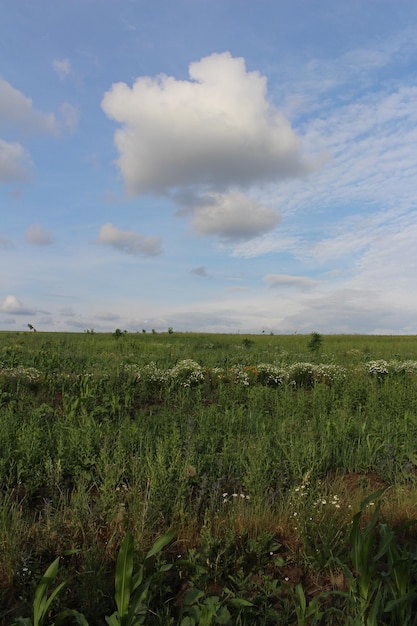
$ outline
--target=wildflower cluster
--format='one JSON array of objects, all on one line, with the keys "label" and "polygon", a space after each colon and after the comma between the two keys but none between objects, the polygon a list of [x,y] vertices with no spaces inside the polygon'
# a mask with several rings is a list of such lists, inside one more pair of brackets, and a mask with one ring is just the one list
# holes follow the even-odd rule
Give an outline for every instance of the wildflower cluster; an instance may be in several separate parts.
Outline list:
[{"label": "wildflower cluster", "polygon": [[231,368],[232,375],[232,379],[235,384],[247,386],[250,384],[250,377],[249,373],[247,369],[241,365],[236,365]]},{"label": "wildflower cluster", "polygon": [[288,373],[282,368],[269,364],[262,363],[257,366],[258,374],[258,378],[261,383],[267,386],[277,386],[282,385],[284,381],[288,380]]},{"label": "wildflower cluster", "polygon": [[[310,388],[319,383],[331,385],[346,378],[346,368],[335,364],[315,364],[308,362],[297,362],[286,366],[264,363],[253,365],[236,364],[228,368],[221,367],[205,368],[193,359],[180,360],[173,368],[161,369],[153,361],[142,367],[134,364],[125,364],[124,369],[137,380],[142,381],[162,387],[174,384],[180,387],[187,388],[195,387],[207,380],[229,383],[244,386],[259,384],[272,387],[278,387],[287,383],[295,387]],[[369,374],[376,377],[382,378],[390,374],[406,374],[413,375],[417,374],[417,361],[398,361],[372,360],[360,366]],[[13,372],[16,377],[32,370],[38,372],[33,368],[2,368],[0,373]]]},{"label": "wildflower cluster", "polygon": [[298,362],[289,366],[288,371],[288,378],[290,383],[295,386],[311,387],[316,383],[332,384],[338,380],[345,378],[346,373],[343,367],[332,364],[314,364],[307,362]]},{"label": "wildflower cluster", "polygon": [[313,386],[314,382],[313,373],[314,369],[314,365],[310,363],[306,362],[298,362],[289,366],[288,370],[288,378],[291,385],[298,386],[309,387]]},{"label": "wildflower cluster", "polygon": [[227,371],[225,368],[221,367],[212,367],[210,371],[212,377],[217,378],[220,380],[224,380],[228,379]]},{"label": "wildflower cluster", "polygon": [[17,367],[4,367],[0,368],[0,376],[5,378],[6,380],[13,381],[20,380],[29,383],[36,383],[40,381],[42,376],[40,371],[33,367],[15,366]]},{"label": "wildflower cluster", "polygon": [[411,360],[401,361],[396,360],[388,361],[380,359],[367,362],[364,366],[367,373],[375,377],[384,378],[389,375],[417,375],[417,361]]},{"label": "wildflower cluster", "polygon": [[181,386],[187,388],[195,386],[204,381],[204,371],[200,364],[191,359],[187,359],[181,361],[169,371],[169,375],[172,381],[179,384]]},{"label": "wildflower cluster", "polygon": [[365,366],[368,373],[379,377],[387,375],[389,372],[389,365],[387,361],[380,359],[382,360],[375,360],[367,362]]},{"label": "wildflower cluster", "polygon": [[322,382],[326,384],[330,384],[343,379],[347,376],[344,368],[340,366],[333,364],[320,364],[315,366],[314,364],[313,375],[315,382]]},{"label": "wildflower cluster", "polygon": [[164,384],[169,382],[169,371],[162,370],[156,366],[155,362],[151,361],[137,372],[136,378],[139,380],[143,380],[150,383],[154,383],[159,385]]},{"label": "wildflower cluster", "polygon": [[408,360],[402,361],[393,360],[388,363],[388,369],[389,373],[398,374],[417,374],[417,361]]}]

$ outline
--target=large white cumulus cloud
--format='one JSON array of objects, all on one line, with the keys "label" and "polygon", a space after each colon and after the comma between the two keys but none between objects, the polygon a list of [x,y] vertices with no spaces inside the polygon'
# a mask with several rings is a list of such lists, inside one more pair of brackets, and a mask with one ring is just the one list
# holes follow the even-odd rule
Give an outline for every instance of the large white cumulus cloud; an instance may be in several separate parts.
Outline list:
[{"label": "large white cumulus cloud", "polygon": [[222,239],[229,241],[247,240],[267,232],[277,225],[279,218],[278,214],[272,209],[250,198],[239,192],[235,191],[225,194],[206,194],[195,210],[192,222],[193,229],[201,235],[218,235]]},{"label": "large white cumulus cloud", "polygon": [[209,56],[189,65],[189,80],[180,80],[164,75],[156,77],[139,77],[131,88],[125,83],[115,83],[103,97],[102,107],[107,116],[122,124],[115,134],[115,143],[119,153],[118,164],[129,194],[162,194],[189,187],[212,191],[222,191],[231,187],[245,188],[262,181],[273,181],[302,174],[311,169],[308,160],[303,156],[299,140],[284,115],[270,104],[267,98],[267,80],[257,71],[247,71],[244,58],[234,58],[226,52]]}]

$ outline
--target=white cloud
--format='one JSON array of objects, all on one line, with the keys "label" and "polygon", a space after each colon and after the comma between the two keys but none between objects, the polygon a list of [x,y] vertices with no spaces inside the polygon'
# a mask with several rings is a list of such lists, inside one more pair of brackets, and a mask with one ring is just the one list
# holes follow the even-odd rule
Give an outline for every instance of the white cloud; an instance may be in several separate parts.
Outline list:
[{"label": "white cloud", "polygon": [[226,194],[206,194],[200,201],[194,212],[192,223],[194,230],[201,235],[217,235],[227,241],[239,241],[251,239],[274,228],[279,220],[278,214],[272,209],[263,205],[237,191]]},{"label": "white cloud", "polygon": [[69,76],[71,72],[71,64],[69,60],[70,59],[64,58],[66,59],[56,59],[52,62],[52,66],[54,70],[58,75],[61,80],[62,80]]},{"label": "white cloud", "polygon": [[[379,205],[386,208],[393,207],[401,209],[415,205],[415,180],[417,173],[416,153],[415,148],[417,140],[417,89],[414,85],[392,86],[391,90],[384,85],[377,83],[364,93],[351,95],[351,100],[331,106],[328,102],[315,112],[310,111],[307,119],[303,119],[301,130],[306,148],[326,151],[331,156],[323,168],[312,177],[299,181],[284,181],[270,189],[270,195],[280,206],[283,215],[311,213],[311,207],[315,207],[322,217],[325,211],[330,211],[330,221],[334,222],[338,212],[354,203],[358,212],[369,212]],[[345,84],[343,94],[348,97],[350,85]]]},{"label": "white cloud", "polygon": [[33,108],[32,100],[23,94],[4,79],[0,78],[0,129],[7,129],[11,127],[17,129],[21,132],[37,133],[41,133],[45,132],[53,134],[57,132],[57,124],[54,114],[40,112]]},{"label": "white cloud", "polygon": [[34,315],[35,313],[34,311],[25,307],[22,303],[16,296],[12,295],[7,295],[0,305],[0,312],[9,314],[22,315],[28,315],[26,314]]},{"label": "white cloud", "polygon": [[161,254],[161,243],[160,238],[154,237],[146,237],[140,234],[130,231],[124,231],[119,229],[110,223],[106,223],[100,228],[99,235],[97,239],[97,243],[109,245],[128,254],[149,256],[153,256]]},{"label": "white cloud", "polygon": [[279,234],[275,232],[271,234],[267,234],[239,244],[235,246],[232,255],[236,257],[241,257],[250,258],[274,252],[282,253],[285,252],[291,254],[298,250],[301,244],[305,245],[300,236],[296,235],[288,234],[288,227],[281,223]]},{"label": "white cloud", "polygon": [[271,288],[284,287],[293,287],[304,290],[305,289],[309,289],[317,285],[318,281],[307,277],[301,276],[296,276],[281,274],[270,274],[263,277],[264,282]]},{"label": "white cloud", "polygon": [[[9,183],[15,181],[25,181],[30,178],[32,162],[28,153],[19,141],[10,141],[9,136],[15,136],[20,140],[22,136],[44,133],[57,135],[59,130],[56,118],[53,113],[45,113],[34,108],[32,100],[5,80],[0,77],[0,131],[7,134],[8,141],[0,137],[0,183]],[[75,123],[75,110],[70,109],[71,105],[64,104],[61,113],[66,127],[72,130]]]},{"label": "white cloud", "polygon": [[54,240],[51,234],[43,229],[41,225],[37,224],[33,224],[27,228],[25,234],[25,238],[28,243],[39,246],[46,246],[52,244]]},{"label": "white cloud", "polygon": [[[382,237],[386,227],[391,229],[402,222],[407,211],[414,215],[416,203],[415,182],[417,174],[416,150],[417,132],[417,88],[413,82],[399,85],[388,53],[378,61],[378,55],[367,64],[365,52],[362,65],[357,64],[362,84],[351,83],[355,67],[342,58],[338,58],[328,67],[318,64],[312,71],[311,79],[294,86],[291,80],[284,86],[289,94],[294,90],[309,103],[299,120],[299,131],[307,151],[313,148],[328,152],[330,157],[325,166],[312,177],[296,181],[284,181],[263,191],[261,201],[279,206],[282,217],[279,237],[276,232],[235,247],[235,256],[255,256],[268,252],[286,252],[304,261],[328,264],[331,269],[348,265],[353,270],[358,259],[378,237]],[[383,69],[392,79],[381,82],[381,73],[375,71],[382,62],[389,64]],[[336,101],[333,96],[334,84],[338,87]],[[402,252],[402,258],[406,258],[412,251]],[[313,78],[317,85],[314,91]]]},{"label": "white cloud", "polygon": [[103,97],[102,108],[108,116],[123,125],[115,134],[115,143],[119,152],[118,164],[130,195],[150,193],[163,194],[179,188],[200,187],[213,191],[221,191],[231,186],[247,187],[262,181],[274,181],[304,174],[312,169],[312,165],[302,154],[300,142],[284,115],[267,101],[267,79],[255,71],[246,71],[244,58],[233,58],[228,52],[221,54],[213,54],[189,65],[190,80],[180,80],[164,75],[156,77],[139,77],[131,88],[125,83],[115,83]]},{"label": "white cloud", "polygon": [[61,118],[61,122],[64,128],[70,132],[75,132],[78,127],[79,121],[79,110],[78,106],[65,102],[60,106],[59,110]]},{"label": "white cloud", "polygon": [[14,142],[9,143],[0,139],[0,183],[9,183],[29,180],[32,166],[31,158],[20,143]]}]

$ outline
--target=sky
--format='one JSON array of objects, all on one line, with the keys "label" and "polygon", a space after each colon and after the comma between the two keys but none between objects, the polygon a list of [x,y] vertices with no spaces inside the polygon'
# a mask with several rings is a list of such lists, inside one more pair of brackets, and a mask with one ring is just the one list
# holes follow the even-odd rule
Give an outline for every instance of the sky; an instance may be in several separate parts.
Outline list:
[{"label": "sky", "polygon": [[0,0],[0,330],[28,330],[28,323],[39,331],[106,332],[119,328],[131,332],[190,331],[220,333],[313,333],[417,334],[417,2],[409,0],[104,0]]}]

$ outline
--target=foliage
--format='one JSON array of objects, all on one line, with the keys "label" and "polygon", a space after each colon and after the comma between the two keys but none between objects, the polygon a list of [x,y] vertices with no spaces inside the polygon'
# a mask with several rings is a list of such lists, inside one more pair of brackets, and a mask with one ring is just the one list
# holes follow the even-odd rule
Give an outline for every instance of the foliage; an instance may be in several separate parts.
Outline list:
[{"label": "foliage", "polygon": [[[12,616],[33,614],[33,598],[39,577],[56,555],[77,547],[77,555],[61,561],[58,580],[69,580],[49,604],[47,622],[65,606],[80,613],[93,626],[119,608],[113,604],[113,576],[120,539],[128,531],[142,540],[132,560],[144,564],[143,580],[134,592],[130,586],[130,609],[137,590],[151,577],[152,581],[142,601],[147,623],[174,623],[208,614],[213,622],[230,614],[231,623],[288,624],[314,621],[313,606],[324,620],[338,620],[337,609],[343,609],[355,624],[372,618],[371,603],[381,623],[411,623],[409,604],[415,609],[415,528],[407,523],[417,516],[417,343],[414,338],[328,336],[313,359],[305,336],[251,335],[249,350],[239,334],[222,336],[173,333],[122,333],[123,339],[115,341],[112,333],[51,334],[27,332],[0,334],[0,548],[0,621],[9,626]],[[363,546],[369,538],[369,590],[365,608],[361,606],[360,580],[350,546],[360,537]],[[174,527],[178,530],[175,547],[167,546],[172,569],[161,573],[162,557],[145,558],[155,539]],[[362,500],[380,487],[388,488],[377,505],[367,504],[359,517],[352,517]],[[59,582],[49,581],[47,599]],[[253,606],[236,605],[239,597]],[[375,510],[379,513],[366,531]],[[187,594],[193,588],[204,595]]]},{"label": "foliage", "polygon": [[[13,626],[43,626],[49,621],[50,607],[53,602],[64,587],[68,583],[67,579],[61,582],[48,594],[50,585],[54,582],[58,574],[59,566],[59,556],[48,568],[38,585],[34,595],[33,606],[33,619],[19,617],[13,621]],[[83,615],[73,610],[64,610],[59,613],[54,620],[54,624],[58,625],[67,617],[72,616],[80,626],[88,626],[88,625]]]},{"label": "foliage", "polygon": [[137,572],[133,576],[133,557],[134,539],[130,533],[126,534],[119,551],[116,567],[115,582],[115,601],[117,609],[110,617],[106,617],[106,621],[109,626],[138,626],[145,623],[148,607],[148,594],[150,585],[156,577],[171,569],[171,564],[162,565],[146,579],[144,575],[145,563],[160,552],[174,538],[174,531],[170,531],[158,539],[146,554],[144,561]]},{"label": "foliage", "polygon": [[323,340],[322,335],[316,332],[312,332],[310,336],[310,338],[308,344],[307,344],[310,351],[314,354],[318,354],[322,346]]},{"label": "foliage", "polygon": [[[381,490],[367,497],[361,504],[359,512],[354,515],[350,537],[352,569],[338,561],[349,581],[349,589],[348,596],[350,612],[354,617],[356,624],[363,626],[377,626],[383,624],[396,624],[403,626],[414,624],[417,605],[417,561],[416,554],[401,546],[398,540],[403,528],[395,531],[392,526],[381,518],[381,503],[378,499],[385,490]],[[367,524],[362,529],[360,523],[365,511],[376,499],[377,503]],[[410,520],[405,526],[416,524],[417,520]]]}]

